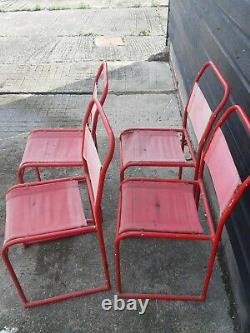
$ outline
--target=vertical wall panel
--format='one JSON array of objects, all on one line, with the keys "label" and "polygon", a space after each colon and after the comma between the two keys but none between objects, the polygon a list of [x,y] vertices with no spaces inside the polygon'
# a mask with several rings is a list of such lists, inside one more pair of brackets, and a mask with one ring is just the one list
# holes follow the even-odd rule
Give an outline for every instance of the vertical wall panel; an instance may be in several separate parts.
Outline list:
[{"label": "vertical wall panel", "polygon": [[[170,0],[169,29],[169,40],[175,56],[175,60],[187,93],[197,70],[206,60],[211,59],[218,65],[231,87],[232,91],[230,102],[241,105],[250,116],[250,99],[249,95],[250,85],[250,0]],[[240,307],[239,312],[242,316],[241,320],[246,332],[250,332],[250,247],[250,190],[238,206],[227,226],[228,235],[230,240],[233,255],[238,269],[228,266],[232,273],[232,283],[238,286],[234,290]],[[223,128],[229,146],[240,175],[242,179],[250,173],[250,138],[246,135],[237,118],[233,116],[228,125]],[[207,97],[211,106],[215,103],[219,93],[218,87],[213,83],[212,79],[208,78],[208,84],[203,85],[207,92]]]}]

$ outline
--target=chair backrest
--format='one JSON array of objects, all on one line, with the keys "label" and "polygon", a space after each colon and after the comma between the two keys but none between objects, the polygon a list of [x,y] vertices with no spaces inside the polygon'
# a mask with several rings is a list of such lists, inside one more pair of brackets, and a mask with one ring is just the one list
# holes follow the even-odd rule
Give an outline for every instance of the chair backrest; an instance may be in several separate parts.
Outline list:
[{"label": "chair backrest", "polygon": [[227,143],[223,133],[221,127],[231,115],[233,113],[237,114],[248,135],[250,134],[250,119],[244,112],[241,107],[237,105],[233,105],[226,110],[214,128],[202,155],[198,173],[198,180],[203,178],[205,164],[209,171],[214,188],[217,197],[220,215],[219,222],[217,228],[222,228],[227,219],[246,188],[250,183],[250,176],[246,177],[242,182]]},{"label": "chair backrest", "polygon": [[[107,64],[104,60],[99,67],[96,74],[94,81],[93,88],[93,94],[99,101],[101,105],[103,105],[105,101],[108,91],[108,75]],[[98,89],[99,81],[101,76],[103,77],[102,86],[100,93],[99,97],[98,95]]]},{"label": "chair backrest", "polygon": [[[83,165],[88,178],[90,182],[91,190],[91,200],[95,207],[99,209],[101,201],[103,190],[104,181],[107,169],[112,159],[114,151],[115,141],[113,132],[111,127],[100,103],[96,97],[91,97],[88,104],[85,116],[83,122],[83,132],[82,151]],[[93,138],[90,131],[88,124],[89,119],[91,116],[91,112],[94,105],[97,113],[103,128],[106,136],[107,142],[107,146],[102,163],[100,158]]]},{"label": "chair backrest", "polygon": [[[199,161],[204,144],[209,134],[213,124],[217,116],[222,110],[224,106],[228,99],[230,91],[229,86],[217,67],[212,61],[208,61],[201,67],[195,78],[191,92],[186,105],[183,116],[183,127],[187,129],[187,124],[189,118],[198,143],[197,154],[197,161]],[[203,92],[202,91],[200,85],[200,81],[208,70],[212,71],[212,72],[218,80],[218,83],[222,86],[223,90],[223,96],[213,110],[210,107]]]},{"label": "chair backrest", "polygon": [[[108,77],[107,64],[104,60],[104,62],[102,62],[97,71],[94,81],[92,93],[92,96],[99,100],[100,104],[103,106],[104,103],[106,99],[108,91]],[[96,129],[97,125],[98,118],[98,114],[96,111],[96,107],[94,104],[91,112],[91,116],[89,120],[89,124],[91,124],[91,132],[94,139],[95,140]],[[98,93],[99,88],[98,90],[99,81],[102,76],[102,86],[100,90],[100,93]]]}]

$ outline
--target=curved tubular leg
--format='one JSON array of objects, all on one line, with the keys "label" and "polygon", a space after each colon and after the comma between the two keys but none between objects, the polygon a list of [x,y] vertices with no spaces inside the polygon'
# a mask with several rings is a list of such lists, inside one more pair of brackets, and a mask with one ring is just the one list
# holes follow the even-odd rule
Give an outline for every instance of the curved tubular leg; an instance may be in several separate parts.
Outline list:
[{"label": "curved tubular leg", "polygon": [[2,257],[8,271],[11,277],[19,295],[21,299],[23,305],[26,307],[28,302],[23,290],[19,282],[15,272],[11,263],[9,259],[8,254],[9,246],[6,245],[3,249],[2,252]]},{"label": "curved tubular leg", "polygon": [[121,183],[124,179],[124,175],[125,171],[126,170],[122,169],[120,171],[120,181]]},{"label": "curved tubular leg", "polygon": [[119,240],[115,240],[114,258],[115,268],[115,279],[116,289],[118,293],[121,293],[121,283],[120,266],[120,242]]},{"label": "curved tubular leg", "polygon": [[[17,177],[18,183],[24,183],[24,178],[25,168],[26,170],[25,166],[22,166],[18,168],[17,173]],[[36,179],[37,181],[41,181],[41,179],[40,172],[38,167],[34,167]]]},{"label": "curved tubular leg", "polygon": [[146,293],[126,292],[122,292],[121,282],[120,263],[120,250],[119,248],[121,239],[115,239],[114,246],[115,258],[114,256],[115,268],[115,280],[116,290],[118,294],[121,298],[128,298],[155,299],[171,301],[200,301],[204,302],[205,301],[209,283],[211,276],[216,255],[217,251],[218,243],[213,245],[210,254],[208,261],[208,267],[203,280],[203,285],[201,293],[195,295],[189,294],[177,294],[155,293]]},{"label": "curved tubular leg", "polygon": [[19,167],[17,171],[17,179],[18,183],[22,183],[20,184],[24,183],[24,177],[25,167]]},{"label": "curved tubular leg", "polygon": [[209,284],[212,274],[215,260],[217,252],[218,246],[218,241],[216,241],[212,246],[212,248],[208,259],[207,268],[204,278],[202,290],[202,294],[203,300],[205,300],[207,295]]},{"label": "curved tubular leg", "polygon": [[178,179],[182,179],[182,174],[183,168],[181,167],[179,167]]},{"label": "curved tubular leg", "polygon": [[41,181],[41,179],[40,172],[38,167],[35,167],[35,170],[37,181]]},{"label": "curved tubular leg", "polygon": [[70,292],[49,297],[44,299],[28,300],[26,297],[12,265],[8,257],[8,250],[11,246],[5,245],[2,251],[2,257],[8,271],[20,297],[22,302],[23,306],[27,308],[42,305],[56,302],[66,300],[71,298],[78,297],[105,291],[109,290],[111,287],[109,274],[106,255],[104,245],[102,233],[97,231],[97,235],[100,246],[102,261],[105,277],[106,282],[104,286]]},{"label": "curved tubular leg", "polygon": [[106,254],[104,242],[102,230],[101,232],[100,228],[97,228],[97,236],[99,244],[101,255],[103,268],[106,282],[107,289],[109,289],[111,288],[110,277],[108,267],[107,257]]}]

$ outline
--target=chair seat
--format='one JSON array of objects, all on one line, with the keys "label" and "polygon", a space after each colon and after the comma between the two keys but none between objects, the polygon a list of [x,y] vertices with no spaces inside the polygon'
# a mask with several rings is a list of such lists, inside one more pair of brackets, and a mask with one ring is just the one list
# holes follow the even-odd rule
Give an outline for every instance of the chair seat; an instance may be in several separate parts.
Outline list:
[{"label": "chair seat", "polygon": [[192,184],[183,183],[161,182],[141,180],[128,180],[121,185],[121,213],[119,233],[127,231],[143,231],[181,233],[202,233],[203,231],[200,222],[194,198],[193,188]]},{"label": "chair seat", "polygon": [[79,227],[86,226],[87,222],[84,213],[79,189],[78,182],[74,180],[68,180],[59,182],[47,183],[43,183],[35,185],[17,186],[9,190],[6,195],[6,215],[5,240],[14,239],[20,237],[31,236],[60,231]]},{"label": "chair seat", "polygon": [[181,145],[180,139],[177,132],[172,131],[160,130],[146,130],[135,129],[126,131],[121,134],[121,153],[123,164],[124,166],[129,162],[186,162],[184,154],[182,150]]},{"label": "chair seat", "polygon": [[64,163],[66,164],[70,163],[82,165],[81,155],[82,139],[82,129],[42,129],[40,130],[34,130],[29,134],[25,150],[23,156],[21,164],[28,163],[26,162],[35,163]]}]

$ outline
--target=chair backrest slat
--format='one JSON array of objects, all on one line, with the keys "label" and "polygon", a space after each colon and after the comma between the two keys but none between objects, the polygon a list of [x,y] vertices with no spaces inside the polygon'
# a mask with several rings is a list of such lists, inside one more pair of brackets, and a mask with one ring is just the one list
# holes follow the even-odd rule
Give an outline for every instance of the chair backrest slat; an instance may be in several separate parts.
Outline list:
[{"label": "chair backrest slat", "polygon": [[[115,143],[114,136],[113,132],[111,127],[100,103],[97,98],[91,97],[89,101],[83,122],[83,132],[82,151],[83,165],[86,173],[90,181],[92,189],[94,204],[100,208],[100,204],[103,190],[103,186],[106,172],[111,161],[113,156]],[[92,134],[89,129],[88,124],[91,114],[93,107],[97,108],[96,109],[97,119],[100,119],[100,124],[104,130],[104,136],[106,135],[107,140],[107,144],[105,154],[101,155],[105,157],[101,160],[100,158]]]},{"label": "chair backrest slat", "polygon": [[[198,141],[197,158],[198,164],[202,152],[203,146],[211,130],[213,123],[217,116],[222,110],[228,99],[230,91],[229,86],[217,67],[212,61],[208,61],[201,67],[194,80],[190,95],[187,102],[183,115],[183,127],[187,129],[188,122],[188,118],[190,119],[194,133]],[[222,97],[212,111],[205,96],[200,87],[200,81],[205,75],[208,70],[213,73],[223,90]],[[191,139],[190,133],[188,133],[190,138]]]},{"label": "chair backrest slat", "polygon": [[[101,105],[103,105],[105,101],[108,91],[108,79],[107,64],[104,60],[99,67],[96,74],[94,81],[93,90],[93,97],[96,97],[99,101]],[[101,89],[100,94],[98,94],[98,90],[99,82],[101,75],[102,77],[102,85]]]},{"label": "chair backrest slat", "polygon": [[[91,124],[93,124],[93,120],[95,117],[96,112],[96,108],[95,104],[94,104],[91,111]],[[97,85],[95,81],[94,85],[93,92],[92,96],[96,98],[98,98],[97,93]]]},{"label": "chair backrest slat", "polygon": [[212,113],[212,111],[206,99],[197,82],[195,82],[193,89],[187,108],[188,115],[191,121],[194,132],[199,143],[207,126]]},{"label": "chair backrest slat", "polygon": [[222,213],[228,204],[234,193],[237,187],[237,186],[241,184],[241,180],[229,149],[225,138],[220,128],[218,128],[215,133],[209,149],[206,154],[204,159],[209,170],[217,197],[220,211],[220,215]]},{"label": "chair backrest slat", "polygon": [[222,126],[233,112],[237,114],[247,133],[250,134],[250,120],[244,112],[241,107],[237,105],[233,105],[227,109],[217,123],[213,131],[203,152],[200,165],[198,166],[198,178],[202,179],[204,175],[204,168],[206,164],[209,171],[218,202],[220,214],[220,217],[226,210],[228,211],[230,204],[235,198],[239,199],[236,195],[236,193],[244,184],[240,177],[232,156],[226,140],[220,126]]}]

